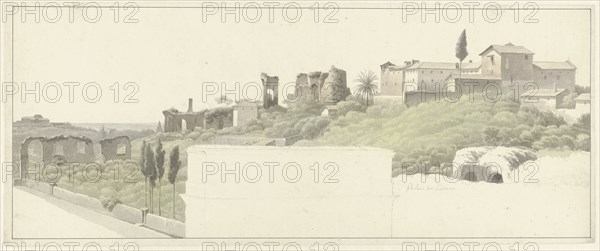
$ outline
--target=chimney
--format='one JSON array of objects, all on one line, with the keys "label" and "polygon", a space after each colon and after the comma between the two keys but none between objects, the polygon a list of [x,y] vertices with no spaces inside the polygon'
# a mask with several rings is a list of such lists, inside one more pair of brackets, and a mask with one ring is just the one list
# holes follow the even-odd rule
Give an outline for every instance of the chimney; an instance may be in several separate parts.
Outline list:
[{"label": "chimney", "polygon": [[406,66],[410,66],[411,65],[411,61],[404,61],[404,62]]},{"label": "chimney", "polygon": [[472,63],[472,60],[469,60],[469,63]]},{"label": "chimney", "polygon": [[194,99],[190,98],[188,100],[188,108],[187,112],[193,112],[193,100]]},{"label": "chimney", "polygon": [[419,62],[419,60],[412,59],[412,64],[420,63]]}]

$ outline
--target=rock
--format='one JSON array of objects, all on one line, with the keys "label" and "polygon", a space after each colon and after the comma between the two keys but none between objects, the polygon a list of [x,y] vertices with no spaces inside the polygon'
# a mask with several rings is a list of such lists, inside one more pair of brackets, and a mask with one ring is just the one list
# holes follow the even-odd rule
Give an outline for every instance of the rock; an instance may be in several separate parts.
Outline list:
[{"label": "rock", "polygon": [[485,146],[481,147],[474,147],[464,148],[456,152],[453,162],[453,176],[458,179],[462,179],[472,181],[485,181],[495,183],[509,183],[515,181],[514,172],[519,166],[528,161],[536,160],[537,156],[533,151],[521,148],[507,147],[502,147]]}]

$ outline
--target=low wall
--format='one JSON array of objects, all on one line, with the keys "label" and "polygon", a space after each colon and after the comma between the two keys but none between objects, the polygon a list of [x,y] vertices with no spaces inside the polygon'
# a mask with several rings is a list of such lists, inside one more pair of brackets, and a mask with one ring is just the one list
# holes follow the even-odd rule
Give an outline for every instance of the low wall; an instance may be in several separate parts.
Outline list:
[{"label": "low wall", "polygon": [[48,183],[34,181],[35,180],[25,180],[16,182],[16,184],[28,187],[33,189],[56,197],[69,202],[107,215],[135,224],[145,224],[148,228],[174,236],[181,237],[185,237],[185,223],[162,217],[154,215],[148,214],[143,210],[122,204],[115,205],[112,211],[109,211],[103,207],[102,202],[98,199],[86,195],[75,193]]},{"label": "low wall", "polygon": [[103,213],[108,213],[108,211],[103,207],[101,202],[97,199],[90,197],[86,195],[75,193],[59,187],[54,187],[54,196],[59,198],[70,202],[77,205]]},{"label": "low wall", "polygon": [[178,221],[151,214],[146,214],[146,220],[145,225],[150,228],[160,231],[164,233],[179,237],[185,237],[185,223]]},{"label": "low wall", "polygon": [[391,237],[392,200],[391,169],[393,151],[374,148],[344,147],[301,147],[231,146],[204,145],[188,147],[188,179],[186,183],[186,194],[182,195],[186,205],[186,237],[213,237],[234,236],[251,238],[256,237]]},{"label": "low wall", "polygon": [[26,186],[33,189],[41,192],[44,193],[52,195],[53,193],[53,184],[50,184],[45,182],[37,181],[29,179],[22,179],[20,185]]},{"label": "low wall", "polygon": [[143,210],[122,204],[116,204],[110,214],[111,215],[119,219],[130,222],[136,224],[143,224],[144,222],[144,216],[145,212]]}]

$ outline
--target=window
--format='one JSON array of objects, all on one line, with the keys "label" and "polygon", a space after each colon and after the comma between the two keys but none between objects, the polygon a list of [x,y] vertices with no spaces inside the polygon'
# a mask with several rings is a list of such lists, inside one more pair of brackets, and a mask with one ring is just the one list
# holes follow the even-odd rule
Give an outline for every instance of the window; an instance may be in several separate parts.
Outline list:
[{"label": "window", "polygon": [[432,71],[431,69],[430,74],[433,74],[433,70]]},{"label": "window", "polygon": [[125,155],[127,152],[127,148],[126,144],[122,143],[118,143],[120,144],[117,144],[117,154],[120,155]]},{"label": "window", "polygon": [[81,141],[77,141],[76,143],[76,147],[77,153],[84,154],[86,153],[86,146],[85,142]]},{"label": "window", "polygon": [[505,67],[505,69],[509,69],[509,58],[506,58]]},{"label": "window", "polygon": [[547,80],[547,76],[544,75],[544,80]]},{"label": "window", "polygon": [[64,155],[64,150],[62,144],[55,144],[54,149],[54,155]]},{"label": "window", "polygon": [[440,71],[440,74],[443,74],[443,71]]},{"label": "window", "polygon": [[524,55],[524,59],[527,60],[529,59],[529,56],[528,55]]},{"label": "window", "polygon": [[424,70],[422,70],[422,74],[424,74]]},{"label": "window", "polygon": [[560,75],[556,76],[556,79],[559,80],[560,80]]},{"label": "window", "polygon": [[490,56],[489,56],[491,64],[491,65],[495,65],[494,56],[492,55]]}]

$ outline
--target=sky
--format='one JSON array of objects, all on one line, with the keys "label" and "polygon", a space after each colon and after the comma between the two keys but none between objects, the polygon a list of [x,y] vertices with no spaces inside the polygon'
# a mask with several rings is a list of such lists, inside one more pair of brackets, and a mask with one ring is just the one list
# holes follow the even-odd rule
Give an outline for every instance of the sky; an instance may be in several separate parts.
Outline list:
[{"label": "sky", "polygon": [[[203,22],[203,9],[173,9],[143,8],[134,15],[138,23],[113,22],[114,13],[105,8],[97,23],[84,22],[77,14],[72,24],[64,15],[57,23],[15,21],[14,26],[14,78],[16,83],[26,83],[28,89],[34,88],[35,81],[40,83],[41,102],[33,102],[34,96],[29,94],[23,103],[20,96],[15,99],[13,120],[39,113],[55,122],[88,123],[155,123],[164,120],[162,111],[171,107],[186,111],[188,98],[194,98],[194,110],[215,106],[214,95],[203,103],[203,82],[226,83],[231,90],[238,81],[242,87],[260,83],[261,72],[280,77],[280,86],[294,82],[297,74],[315,71],[328,71],[333,65],[346,71],[350,87],[358,72],[371,70],[380,75],[379,65],[389,61],[398,64],[411,59],[426,61],[455,62],[454,50],[459,34],[466,28],[469,54],[466,60],[480,61],[478,54],[491,44],[511,43],[524,46],[533,51],[535,61],[564,61],[568,59],[578,67],[576,81],[581,86],[590,86],[590,15],[588,10],[540,10],[534,16],[538,23],[523,23],[528,11],[521,10],[518,23],[514,19],[514,11],[505,10],[497,23],[486,22],[481,10],[475,10],[472,24],[464,12],[458,22],[452,23],[443,18],[437,23],[431,15],[423,22],[419,14],[403,18],[403,9],[341,9],[333,16],[338,23],[322,23],[328,12],[320,11],[319,22],[314,22],[314,13],[307,9],[302,10],[302,16],[297,23],[285,22],[280,9],[274,9],[274,23],[269,23],[266,8],[258,22],[252,24],[242,17],[237,24],[231,14],[223,23],[218,14],[209,16]],[[96,86],[100,87],[102,94],[95,103],[83,99],[82,90],[87,83],[88,99],[94,100]],[[68,82],[77,82],[80,86],[74,86],[73,103],[69,101]],[[62,96],[54,100],[56,85],[61,86]],[[133,93],[128,100],[136,103],[123,103],[126,96]],[[127,13],[123,12],[119,17],[121,21]],[[381,7],[388,5],[370,5]]]}]

